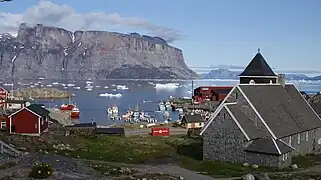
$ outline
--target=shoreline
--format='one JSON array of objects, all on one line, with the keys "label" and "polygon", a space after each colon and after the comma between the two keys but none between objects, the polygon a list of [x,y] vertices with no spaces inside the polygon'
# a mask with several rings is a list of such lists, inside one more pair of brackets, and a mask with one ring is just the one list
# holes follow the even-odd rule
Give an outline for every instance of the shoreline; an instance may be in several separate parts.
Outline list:
[{"label": "shoreline", "polygon": [[64,99],[71,98],[72,96],[72,94],[70,92],[61,90],[56,88],[51,88],[43,87],[41,88],[25,88],[13,90],[9,95],[14,97],[18,97],[28,99]]}]

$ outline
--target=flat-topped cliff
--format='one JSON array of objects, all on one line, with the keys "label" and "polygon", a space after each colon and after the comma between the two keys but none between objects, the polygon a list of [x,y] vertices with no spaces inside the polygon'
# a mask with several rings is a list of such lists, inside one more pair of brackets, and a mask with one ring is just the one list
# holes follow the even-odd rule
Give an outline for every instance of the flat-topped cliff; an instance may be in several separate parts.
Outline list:
[{"label": "flat-topped cliff", "polygon": [[27,24],[22,23],[19,28],[17,38],[8,34],[0,34],[0,74],[2,77],[25,78],[31,78],[40,77],[56,79],[62,78],[75,79],[102,79],[111,78],[150,79],[154,78],[171,79],[186,79],[196,77],[196,73],[189,69],[184,61],[182,50],[171,46],[162,38],[143,35],[137,33],[125,34],[115,32],[99,31],[79,31],[71,32],[61,28],[53,27],[47,27],[40,24],[30,28]]}]

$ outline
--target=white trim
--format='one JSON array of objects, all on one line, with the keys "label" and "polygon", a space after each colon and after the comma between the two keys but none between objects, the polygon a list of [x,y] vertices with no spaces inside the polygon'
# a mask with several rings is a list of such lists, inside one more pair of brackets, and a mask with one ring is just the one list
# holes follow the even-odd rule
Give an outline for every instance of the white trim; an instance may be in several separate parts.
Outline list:
[{"label": "white trim", "polygon": [[4,90],[7,94],[7,96],[9,92],[4,88],[1,86],[0,87],[0,88]]},{"label": "white trim", "polygon": [[291,145],[285,142],[281,139],[277,139],[287,145],[294,150],[296,149]]},{"label": "white trim", "polygon": [[242,87],[237,86],[238,90],[240,91],[243,96],[247,101],[251,107],[257,115],[261,121],[267,129],[271,135],[274,139],[278,139],[277,138],[273,132],[270,128],[266,123],[259,113],[254,106],[250,101],[246,95],[241,88]]},{"label": "white trim", "polygon": [[249,78],[273,78],[278,79],[278,77],[276,76],[240,76],[238,77]]},{"label": "white trim", "polygon": [[16,134],[30,136],[40,136],[40,134],[36,133],[10,133],[12,134]]},{"label": "white trim", "polygon": [[260,83],[262,84],[258,83],[251,84],[245,83],[247,84],[237,84],[243,86],[243,85],[246,86],[246,85],[249,86],[257,85],[258,86],[280,86],[280,84],[276,83],[271,84],[269,83]]},{"label": "white trim", "polygon": [[282,154],[275,140],[276,139],[271,138],[279,154]]},{"label": "white trim", "polygon": [[295,84],[292,84],[296,90],[304,100],[306,103],[318,118],[321,122],[321,118],[320,117],[311,106],[309,102],[306,100],[298,89]]},{"label": "white trim", "polygon": [[10,120],[9,123],[10,121],[9,126],[10,128],[9,132],[11,135],[12,131],[12,117],[9,117]]},{"label": "white trim", "polygon": [[237,120],[233,114],[230,110],[225,104],[224,106],[225,108],[232,118],[241,131],[244,135],[247,140],[249,141],[250,139],[246,132]]},{"label": "white trim", "polygon": [[238,85],[235,85],[230,91],[221,103],[217,108],[213,114],[209,119],[206,124],[205,124],[201,130],[200,134],[201,136],[213,121],[221,110],[223,108],[224,104],[229,97],[234,91]]},{"label": "white trim", "polygon": [[38,133],[40,136],[41,132],[41,127],[40,120],[41,122],[41,117],[39,115],[38,120]]},{"label": "white trim", "polygon": [[9,117],[11,117],[16,114],[25,109],[37,116],[40,117],[41,117],[41,116],[27,108],[28,107],[23,107],[25,108],[22,108],[19,110],[15,112],[8,116]]}]

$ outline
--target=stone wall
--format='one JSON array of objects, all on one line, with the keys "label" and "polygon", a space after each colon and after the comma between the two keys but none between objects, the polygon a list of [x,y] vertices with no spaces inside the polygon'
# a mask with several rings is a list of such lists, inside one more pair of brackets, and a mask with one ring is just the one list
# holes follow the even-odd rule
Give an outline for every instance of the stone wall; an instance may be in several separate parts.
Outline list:
[{"label": "stone wall", "polygon": [[[247,141],[243,134],[237,126],[229,115],[225,108],[224,108],[203,134],[203,160],[216,160],[228,162],[239,163],[245,163],[245,158],[244,145]],[[224,117],[224,112],[225,114],[225,120]]]},{"label": "stone wall", "polygon": [[277,167],[282,168],[289,167],[291,164],[291,158],[289,158],[284,161],[282,159],[282,155],[280,156],[276,155],[262,154],[258,153],[246,152],[245,155],[246,156],[245,161],[251,164],[264,165],[262,166],[269,167]]},{"label": "stone wall", "polygon": [[70,135],[79,136],[90,137],[95,136],[95,127],[68,127],[67,129],[66,127],[66,132],[69,132]]},{"label": "stone wall", "polygon": [[[317,128],[319,129],[312,130],[298,134],[297,134],[287,137],[282,138],[283,141],[288,144],[295,148],[293,155],[305,155],[311,153],[317,153],[321,152],[321,144],[318,143],[319,142],[321,143],[321,128]],[[308,136],[305,134],[308,133]],[[300,138],[297,137],[300,136]]]}]

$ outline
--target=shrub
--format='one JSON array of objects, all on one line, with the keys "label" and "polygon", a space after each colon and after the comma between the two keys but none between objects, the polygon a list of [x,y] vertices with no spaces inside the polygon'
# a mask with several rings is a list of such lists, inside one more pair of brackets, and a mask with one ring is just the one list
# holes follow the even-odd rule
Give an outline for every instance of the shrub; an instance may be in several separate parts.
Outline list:
[{"label": "shrub", "polygon": [[36,164],[32,167],[30,172],[29,175],[30,178],[39,179],[45,179],[49,177],[50,175],[51,177],[52,172],[52,168],[50,164],[45,163],[41,162],[43,163],[34,163]]}]

